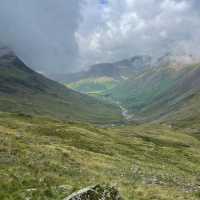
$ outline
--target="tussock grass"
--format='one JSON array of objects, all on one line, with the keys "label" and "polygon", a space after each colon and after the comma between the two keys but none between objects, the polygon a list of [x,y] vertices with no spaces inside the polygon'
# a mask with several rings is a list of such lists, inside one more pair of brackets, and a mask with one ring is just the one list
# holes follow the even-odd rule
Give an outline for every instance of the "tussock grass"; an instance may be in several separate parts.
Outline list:
[{"label": "tussock grass", "polygon": [[65,123],[57,120],[13,114],[0,113],[0,199],[19,200],[28,198],[33,200],[38,199],[58,200],[62,199],[73,192],[89,185],[100,184],[108,184],[116,186],[126,200],[147,200],[151,199],[158,200],[195,200],[200,198],[199,183],[200,185],[200,142],[194,133],[189,133],[184,129],[180,128],[172,128],[163,124],[156,125],[150,124],[134,126],[128,125],[123,127],[107,128],[98,128],[90,124],[74,123]]}]

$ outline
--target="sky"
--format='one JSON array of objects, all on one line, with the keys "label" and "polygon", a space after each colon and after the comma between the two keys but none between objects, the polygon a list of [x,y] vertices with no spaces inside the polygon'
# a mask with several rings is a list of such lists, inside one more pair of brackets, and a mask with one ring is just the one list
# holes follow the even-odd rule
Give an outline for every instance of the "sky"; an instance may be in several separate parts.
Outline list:
[{"label": "sky", "polygon": [[33,0],[0,0],[1,5],[0,10],[0,44],[6,45],[13,49],[20,58],[28,65],[34,69],[46,73],[63,73],[76,70],[80,70],[93,64],[101,62],[111,62],[141,54],[146,54],[154,56],[158,56],[168,52],[175,53],[183,53],[194,54],[196,57],[200,55],[200,0],[96,0]]},{"label": "sky", "polygon": [[8,46],[30,67],[40,72],[47,73],[61,73],[69,71],[78,65],[79,49],[75,34],[78,28],[80,21],[80,0],[0,0],[0,44],[3,46]]}]

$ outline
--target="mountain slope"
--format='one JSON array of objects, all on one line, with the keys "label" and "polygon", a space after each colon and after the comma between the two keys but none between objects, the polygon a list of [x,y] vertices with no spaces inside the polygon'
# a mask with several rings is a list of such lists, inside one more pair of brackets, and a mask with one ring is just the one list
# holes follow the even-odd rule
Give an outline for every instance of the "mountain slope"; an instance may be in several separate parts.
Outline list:
[{"label": "mountain slope", "polygon": [[152,113],[153,110],[155,114],[154,116],[160,118],[160,120],[167,120],[169,121],[183,124],[182,121],[186,122],[187,120],[187,124],[193,124],[197,122],[200,122],[200,100],[199,102],[200,94],[200,64],[196,65],[194,65],[188,66],[186,73],[182,74],[181,78],[178,79],[174,85],[164,92],[154,100],[154,102],[147,106],[144,110],[144,114],[148,113]]},{"label": "mountain slope", "polygon": [[199,95],[200,87],[200,64],[199,59],[191,55],[183,54],[174,54],[169,53],[157,58],[152,58],[148,56],[136,56],[132,58],[114,63],[104,63],[92,66],[88,71],[81,72],[66,76],[65,77],[69,87],[81,92],[97,96],[100,98],[106,99],[120,105],[121,109],[127,114],[128,118],[132,118],[137,121],[168,120],[176,119],[177,120],[186,119],[189,115],[187,114],[188,110],[193,110],[190,113],[190,118],[198,116],[199,104],[197,100]]},{"label": "mountain slope", "polygon": [[50,80],[26,67],[14,54],[5,49],[1,49],[0,64],[0,110],[7,112],[18,112],[28,114],[45,115],[62,119],[67,120],[80,120],[103,123],[106,122],[111,123],[121,120],[120,111],[117,107],[73,91],[58,83]]},{"label": "mountain slope", "polygon": [[[52,75],[51,77],[56,80],[68,85],[70,87],[78,91],[85,93],[92,93],[96,92],[98,93],[114,87],[120,82],[126,80],[130,77],[134,75],[137,75],[141,73],[145,70],[151,67],[152,61],[151,57],[147,56],[135,56],[135,57],[112,63],[104,63],[98,64],[91,66],[88,70],[70,74],[58,75]],[[109,84],[108,86],[108,81],[106,80],[109,80]],[[106,81],[101,81],[104,80]]]},{"label": "mountain slope", "polygon": [[178,70],[170,66],[162,66],[158,68],[154,68],[150,71],[148,71],[139,76],[135,77],[124,82],[108,92],[106,95],[115,100],[120,102],[128,109],[130,113],[134,113],[136,118],[140,120],[149,120],[162,118],[162,119],[175,117],[174,113],[179,112],[179,118],[184,115],[188,116],[186,112],[182,112],[181,115],[178,109],[187,110],[187,107],[194,107],[192,114],[196,115],[194,110],[198,110],[199,102],[194,103],[193,101],[193,106],[188,102],[192,102],[192,97],[196,99],[199,94],[200,88],[200,64],[195,64],[186,66]]},{"label": "mountain slope", "polygon": [[55,80],[64,83],[70,83],[79,81],[84,79],[95,78],[104,77],[108,77],[112,78],[116,80],[120,80],[126,78],[128,78],[130,75],[139,73],[152,65],[152,58],[149,56],[135,56],[129,59],[125,59],[117,62],[109,63],[103,63],[97,64],[90,66],[88,70],[70,74],[53,74],[49,76]]}]

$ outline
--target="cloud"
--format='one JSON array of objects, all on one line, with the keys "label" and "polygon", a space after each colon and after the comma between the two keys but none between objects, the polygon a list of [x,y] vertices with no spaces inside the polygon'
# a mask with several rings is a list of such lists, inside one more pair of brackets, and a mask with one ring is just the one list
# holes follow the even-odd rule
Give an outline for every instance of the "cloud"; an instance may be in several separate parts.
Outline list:
[{"label": "cloud", "polygon": [[80,0],[61,0],[57,1],[53,0],[0,0],[1,4],[0,9],[0,43],[11,47],[24,62],[36,70],[47,72],[54,72],[67,71],[77,65],[78,55],[78,46],[76,40],[75,35],[80,19]]},{"label": "cloud", "polygon": [[158,55],[167,52],[171,52],[184,51],[184,53],[191,53],[200,55],[200,49],[199,45],[200,41],[200,11],[199,13],[200,4],[199,0],[193,0],[189,1],[185,0],[119,0],[111,0],[107,1],[106,5],[101,5],[98,0],[87,0],[87,3],[82,10],[84,21],[79,28],[77,35],[81,54],[84,65],[88,65],[97,62],[101,62],[118,60],[132,56],[136,54],[143,54]]},{"label": "cloud", "polygon": [[200,4],[199,0],[109,0],[61,0],[57,1],[53,0],[0,0],[1,4],[0,11],[0,41],[14,49],[17,54],[26,64],[39,71],[43,71],[49,73],[62,73],[100,62],[110,62],[130,57],[139,54],[159,55],[168,52],[187,52],[200,56],[200,11]]}]

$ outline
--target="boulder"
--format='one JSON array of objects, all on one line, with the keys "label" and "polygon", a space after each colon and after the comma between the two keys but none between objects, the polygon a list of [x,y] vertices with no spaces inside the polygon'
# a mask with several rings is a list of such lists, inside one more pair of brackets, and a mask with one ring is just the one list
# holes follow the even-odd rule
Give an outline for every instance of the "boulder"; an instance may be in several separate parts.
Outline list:
[{"label": "boulder", "polygon": [[68,197],[63,200],[123,200],[118,191],[113,187],[97,185],[93,186],[91,186],[83,189],[79,191],[74,193]]}]

